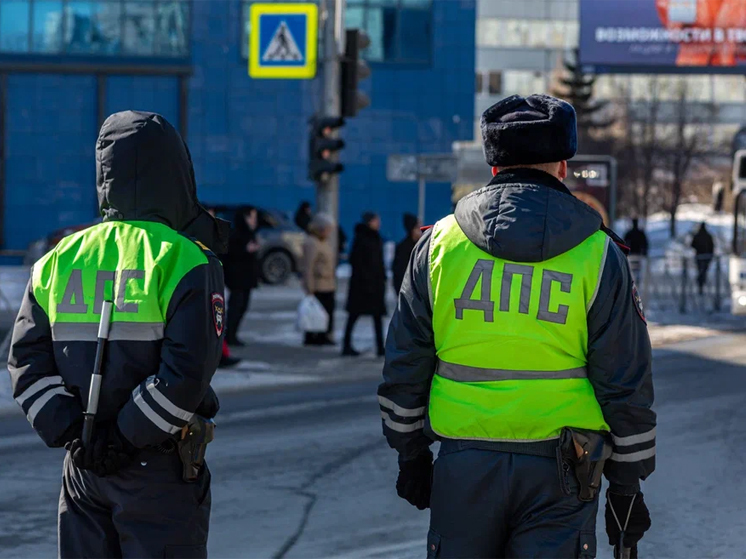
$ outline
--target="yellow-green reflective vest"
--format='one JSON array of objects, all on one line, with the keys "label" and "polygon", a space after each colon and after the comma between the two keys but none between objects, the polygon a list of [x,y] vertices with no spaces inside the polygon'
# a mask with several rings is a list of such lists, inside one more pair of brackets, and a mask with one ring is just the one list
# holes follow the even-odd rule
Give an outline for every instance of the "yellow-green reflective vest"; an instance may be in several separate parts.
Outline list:
[{"label": "yellow-green reflective vest", "polygon": [[445,438],[496,441],[531,442],[556,438],[564,427],[609,431],[587,376],[587,315],[596,295],[610,238],[600,230],[571,250],[544,262],[520,263],[497,258],[481,250],[469,240],[452,215],[436,223],[431,236],[430,277],[432,292],[433,326],[438,365],[432,382],[429,403],[429,424],[436,434]]},{"label": "yellow-green reflective vest", "polygon": [[65,238],[57,246],[34,265],[32,278],[34,297],[49,317],[53,341],[96,341],[103,300],[114,302],[110,340],[128,340],[155,341],[163,338],[167,312],[171,298],[177,286],[190,270],[208,261],[204,251],[194,242],[165,225],[153,222],[115,221],[99,224]]}]

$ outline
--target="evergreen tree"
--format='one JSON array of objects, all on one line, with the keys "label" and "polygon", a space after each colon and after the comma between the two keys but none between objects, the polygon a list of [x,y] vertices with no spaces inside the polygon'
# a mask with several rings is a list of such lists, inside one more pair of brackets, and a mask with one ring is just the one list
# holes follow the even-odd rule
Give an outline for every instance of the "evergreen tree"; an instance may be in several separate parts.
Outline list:
[{"label": "evergreen tree", "polygon": [[566,100],[574,106],[577,116],[579,142],[585,146],[595,143],[593,136],[597,136],[596,132],[605,130],[614,124],[614,119],[603,115],[604,109],[608,106],[609,102],[605,100],[595,100],[593,91],[596,79],[595,75],[583,72],[579,60],[579,53],[577,48],[574,52],[574,61],[565,60],[563,64],[564,68],[563,74],[558,80],[551,93],[556,97]]}]

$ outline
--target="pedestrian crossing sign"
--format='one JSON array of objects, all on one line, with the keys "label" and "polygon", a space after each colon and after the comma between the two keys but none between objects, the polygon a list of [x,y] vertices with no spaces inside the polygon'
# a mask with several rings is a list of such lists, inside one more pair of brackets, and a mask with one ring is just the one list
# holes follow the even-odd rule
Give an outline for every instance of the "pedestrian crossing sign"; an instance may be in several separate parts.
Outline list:
[{"label": "pedestrian crossing sign", "polygon": [[317,5],[313,3],[294,3],[288,4],[266,3],[256,3],[251,5],[250,12],[251,28],[249,36],[249,75],[254,78],[297,79],[311,79],[315,77],[317,61],[318,15]]}]

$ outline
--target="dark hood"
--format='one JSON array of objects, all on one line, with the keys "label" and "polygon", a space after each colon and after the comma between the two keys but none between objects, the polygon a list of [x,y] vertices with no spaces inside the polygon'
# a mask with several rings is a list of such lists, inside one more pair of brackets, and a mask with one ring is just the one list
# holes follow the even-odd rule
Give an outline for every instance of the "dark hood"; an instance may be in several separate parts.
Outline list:
[{"label": "dark hood", "polygon": [[195,237],[218,253],[227,242],[228,225],[212,217],[198,202],[192,161],[186,144],[173,126],[161,115],[145,112],[125,111],[111,115],[102,126],[96,146],[96,172],[99,209],[104,221],[123,220],[155,221]]},{"label": "dark hood", "polygon": [[532,169],[511,169],[500,173],[484,188],[468,195],[459,202],[455,211],[455,217],[459,225],[469,239],[482,250],[498,258],[519,262],[542,262],[557,256],[575,247],[601,228],[603,219],[597,212],[573,196],[564,184],[548,173]]}]

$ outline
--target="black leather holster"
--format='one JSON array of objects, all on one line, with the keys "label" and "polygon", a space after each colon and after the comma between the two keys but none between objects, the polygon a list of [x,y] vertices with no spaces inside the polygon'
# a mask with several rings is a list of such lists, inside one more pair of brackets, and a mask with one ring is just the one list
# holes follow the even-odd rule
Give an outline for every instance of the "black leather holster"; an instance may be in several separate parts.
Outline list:
[{"label": "black leather holster", "polygon": [[612,446],[609,433],[571,428],[563,428],[560,437],[560,451],[563,459],[573,466],[579,486],[579,500],[584,501],[593,501],[596,497],[600,488],[602,475],[605,462],[609,459],[612,453]]},{"label": "black leather holster", "polygon": [[188,483],[195,482],[198,478],[204,463],[204,459],[207,445],[214,439],[214,435],[215,425],[214,421],[195,414],[189,424],[185,426],[182,430],[180,439],[177,443],[178,452],[183,468],[183,480]]}]

